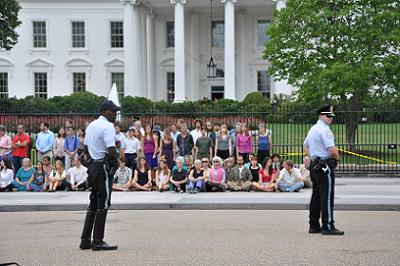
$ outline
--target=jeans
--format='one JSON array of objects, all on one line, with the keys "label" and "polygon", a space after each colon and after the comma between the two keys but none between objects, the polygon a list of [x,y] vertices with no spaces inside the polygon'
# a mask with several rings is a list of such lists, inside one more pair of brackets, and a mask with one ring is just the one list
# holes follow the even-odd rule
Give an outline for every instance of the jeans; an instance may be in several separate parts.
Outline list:
[{"label": "jeans", "polygon": [[205,185],[205,184],[204,180],[200,180],[196,182],[190,181],[189,184],[189,189],[193,189],[197,188],[199,190],[203,190],[203,189]]},{"label": "jeans", "polygon": [[283,183],[279,183],[278,185],[279,189],[284,190],[288,190],[292,192],[298,190],[299,190],[304,187],[304,182],[297,182],[296,184],[292,185],[285,184]]},{"label": "jeans", "polygon": [[18,171],[22,166],[22,162],[25,157],[13,157],[13,166],[14,164],[15,173],[19,172]]},{"label": "jeans", "polygon": [[13,188],[15,188],[19,191],[26,191],[26,184],[22,185],[20,185],[17,181],[13,180],[11,184]]}]

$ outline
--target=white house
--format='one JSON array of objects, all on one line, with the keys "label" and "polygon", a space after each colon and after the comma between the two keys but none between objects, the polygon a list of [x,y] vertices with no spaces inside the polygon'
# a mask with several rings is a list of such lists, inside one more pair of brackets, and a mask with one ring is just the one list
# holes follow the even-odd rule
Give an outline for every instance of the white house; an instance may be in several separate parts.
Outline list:
[{"label": "white house", "polygon": [[[269,96],[280,93],[289,94],[292,89],[284,82],[276,82],[271,80],[267,72],[269,64],[261,57],[265,42],[268,38],[266,33],[273,10],[283,5],[283,0],[213,0],[211,10],[210,0],[32,0],[19,0],[22,8],[19,14],[22,24],[17,30],[20,35],[18,43],[11,51],[0,50],[0,97],[24,97],[30,95],[47,98],[84,90],[90,91],[99,95],[107,95],[113,82],[117,84],[120,95],[142,96],[155,100],[181,101],[208,98],[227,98],[241,100],[250,92],[260,91]],[[217,78],[208,78],[207,65],[211,56],[211,47],[213,57],[217,67]]]}]

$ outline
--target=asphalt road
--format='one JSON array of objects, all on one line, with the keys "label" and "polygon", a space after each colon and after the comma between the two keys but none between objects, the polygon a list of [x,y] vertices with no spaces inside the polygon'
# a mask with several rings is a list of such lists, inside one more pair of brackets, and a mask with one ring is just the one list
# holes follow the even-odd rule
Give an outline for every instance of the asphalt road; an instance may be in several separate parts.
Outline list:
[{"label": "asphalt road", "polygon": [[0,213],[0,263],[16,262],[22,265],[239,265],[400,265],[400,212],[371,212],[339,211],[335,213],[337,227],[346,231],[344,236],[308,235],[307,211],[156,211],[110,211],[106,232],[106,240],[119,245],[119,250],[105,252],[81,251],[78,247],[85,212],[32,212]]}]

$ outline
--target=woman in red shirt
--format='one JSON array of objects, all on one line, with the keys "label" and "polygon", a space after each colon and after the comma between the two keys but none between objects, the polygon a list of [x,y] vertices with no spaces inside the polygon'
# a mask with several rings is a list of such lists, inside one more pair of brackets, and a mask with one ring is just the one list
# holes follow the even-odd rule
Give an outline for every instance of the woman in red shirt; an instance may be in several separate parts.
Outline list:
[{"label": "woman in red shirt", "polygon": [[276,181],[277,177],[277,172],[272,166],[272,159],[268,157],[264,160],[262,167],[259,172],[259,178],[258,182],[253,182],[253,187],[254,191],[267,192],[274,192],[275,190],[274,181]]}]

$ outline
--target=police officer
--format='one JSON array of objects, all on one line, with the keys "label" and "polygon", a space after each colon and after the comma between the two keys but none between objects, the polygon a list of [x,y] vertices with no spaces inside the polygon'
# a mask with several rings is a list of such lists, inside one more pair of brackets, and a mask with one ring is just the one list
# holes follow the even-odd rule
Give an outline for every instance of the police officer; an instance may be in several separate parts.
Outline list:
[{"label": "police officer", "polygon": [[[333,219],[334,199],[334,186],[335,182],[334,171],[337,165],[339,158],[339,154],[334,142],[334,137],[332,132],[328,126],[332,124],[334,116],[334,106],[325,106],[317,111],[319,118],[318,122],[311,128],[304,142],[304,148],[307,154],[311,157],[310,172],[313,185],[313,190],[310,205],[309,222],[310,226],[309,233],[321,233],[324,235],[343,235],[344,232],[335,228]],[[319,221],[322,213],[322,229]]]},{"label": "police officer", "polygon": [[[90,195],[90,202],[88,207],[82,234],[81,238],[80,249],[91,249],[95,251],[100,250],[115,250],[119,247],[115,245],[110,245],[103,241],[107,211],[110,206],[112,186],[113,181],[111,173],[112,169],[116,169],[117,165],[116,143],[116,136],[115,129],[113,125],[116,119],[116,114],[119,108],[111,101],[106,100],[100,105],[100,117],[96,120],[89,124],[86,130],[86,134],[84,142],[85,146],[84,149],[86,154],[89,154],[88,175],[88,181],[92,189]],[[93,241],[92,238],[92,230],[93,232]]]}]

